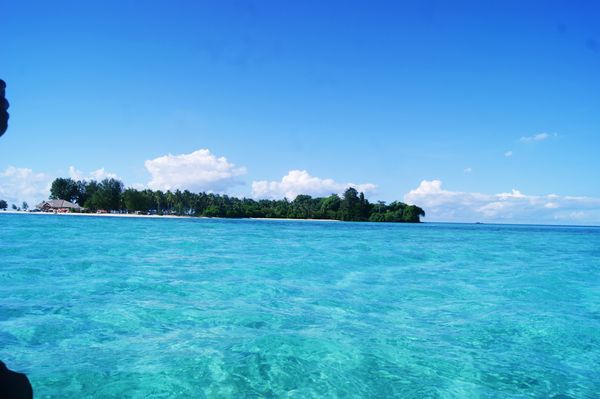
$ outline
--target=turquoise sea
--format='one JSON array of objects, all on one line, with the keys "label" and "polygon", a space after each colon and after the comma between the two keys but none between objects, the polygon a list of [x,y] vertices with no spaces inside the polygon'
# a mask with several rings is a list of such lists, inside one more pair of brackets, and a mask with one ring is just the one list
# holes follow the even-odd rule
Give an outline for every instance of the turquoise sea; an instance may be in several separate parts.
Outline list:
[{"label": "turquoise sea", "polygon": [[10,368],[28,373],[37,398],[355,398],[600,398],[600,228],[447,224],[426,223],[418,225],[326,222],[192,219],[152,219],[0,214],[0,357]]}]

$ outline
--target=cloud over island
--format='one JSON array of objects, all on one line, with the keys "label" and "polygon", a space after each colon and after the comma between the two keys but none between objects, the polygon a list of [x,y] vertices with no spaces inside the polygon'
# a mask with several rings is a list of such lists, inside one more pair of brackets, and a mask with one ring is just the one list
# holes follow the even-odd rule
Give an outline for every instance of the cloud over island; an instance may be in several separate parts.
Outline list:
[{"label": "cloud over island", "polygon": [[0,199],[6,200],[10,203],[14,203],[20,206],[22,201],[28,201],[31,205],[35,201],[47,198],[49,191],[51,181],[51,177],[44,173],[38,173],[29,168],[25,168],[12,166],[8,166],[4,171],[0,171]]},{"label": "cloud over island", "polygon": [[74,180],[86,180],[88,181],[93,180],[100,181],[104,179],[109,178],[120,179],[115,173],[107,172],[104,168],[100,168],[91,172],[87,175],[83,172],[77,169],[73,166],[69,166],[69,177]]},{"label": "cloud over island", "polygon": [[326,196],[335,193],[341,194],[347,187],[353,187],[359,191],[367,193],[375,190],[377,186],[372,183],[364,183],[360,184],[350,183],[341,183],[329,178],[325,179],[310,175],[306,170],[291,170],[279,181],[253,181],[252,186],[252,196],[255,198],[270,198],[274,199],[283,198],[293,199],[300,194],[306,194],[314,196]]},{"label": "cloud over island", "polygon": [[242,183],[239,177],[246,174],[246,168],[237,166],[229,161],[224,157],[218,157],[214,155],[207,149],[200,149],[191,153],[175,155],[170,154],[145,161],[144,165],[151,176],[148,187],[155,190],[166,190],[187,189],[191,191],[225,192],[230,188]]}]

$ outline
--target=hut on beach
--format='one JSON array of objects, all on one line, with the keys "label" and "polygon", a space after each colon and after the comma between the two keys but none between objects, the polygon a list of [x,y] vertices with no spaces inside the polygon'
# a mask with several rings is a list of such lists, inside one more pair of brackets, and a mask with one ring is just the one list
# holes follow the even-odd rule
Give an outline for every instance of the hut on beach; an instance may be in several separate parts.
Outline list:
[{"label": "hut on beach", "polygon": [[56,212],[60,213],[71,212],[73,211],[78,212],[84,209],[77,204],[72,203],[68,201],[60,199],[54,199],[56,200],[43,201],[39,204],[36,205],[37,209],[38,209],[44,212]]}]

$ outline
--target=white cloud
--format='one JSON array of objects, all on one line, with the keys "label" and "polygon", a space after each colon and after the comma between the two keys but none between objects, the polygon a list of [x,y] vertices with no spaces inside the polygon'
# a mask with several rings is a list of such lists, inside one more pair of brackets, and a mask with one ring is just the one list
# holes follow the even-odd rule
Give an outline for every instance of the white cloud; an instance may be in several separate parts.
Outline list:
[{"label": "white cloud", "polygon": [[468,167],[464,169],[464,173],[472,173],[473,171],[473,169],[469,167]]},{"label": "white cloud", "polygon": [[510,151],[506,151],[504,154],[505,157],[512,157],[513,153],[513,151],[509,150]]},{"label": "white cloud", "polygon": [[90,173],[91,177],[96,180],[102,180],[107,178],[111,178],[118,179],[118,177],[116,174],[107,172],[104,168],[100,168]]},{"label": "white cloud", "polygon": [[73,166],[70,166],[69,169],[69,177],[74,180],[84,180],[83,172],[77,169]]},{"label": "white cloud", "polygon": [[[521,143],[522,142],[536,142],[543,141],[548,139],[552,136],[551,135],[547,133],[539,133],[532,136],[525,136],[520,138]],[[554,134],[555,138],[558,135]]]},{"label": "white cloud", "polygon": [[246,173],[246,169],[242,167],[237,167],[224,157],[216,157],[207,149],[201,149],[188,154],[173,155],[169,154],[154,159],[145,161],[145,166],[152,177],[147,187],[156,190],[164,190],[187,189],[194,192],[202,191],[215,192],[226,192],[230,187],[240,184],[238,177]]},{"label": "white cloud", "polygon": [[48,197],[51,182],[52,178],[43,173],[35,173],[32,169],[10,166],[0,174],[0,199],[4,199],[10,204],[14,203],[20,206],[23,201],[27,201],[30,206],[34,206],[37,202]]},{"label": "white cloud", "polygon": [[425,210],[429,221],[456,221],[473,222],[477,221],[515,223],[579,223],[596,224],[600,223],[600,198],[564,196],[554,194],[544,195],[527,195],[518,190],[496,194],[487,194],[472,192],[449,191],[442,188],[442,182],[438,180],[423,180],[418,187],[406,194],[404,198],[405,202],[418,205]]},{"label": "white cloud", "polygon": [[[47,199],[50,192],[51,183],[57,176],[53,174],[35,172],[31,169],[11,166],[8,166],[4,171],[0,171],[0,199],[4,199],[10,204],[14,203],[20,207],[22,201],[27,201],[31,207],[43,200]],[[76,180],[100,180],[111,177],[118,178],[114,173],[109,173],[103,168],[91,172],[87,175],[70,165],[69,170],[69,176]]]},{"label": "white cloud", "polygon": [[69,166],[69,176],[74,180],[88,180],[86,181],[93,180],[100,181],[107,178],[111,178],[118,179],[118,177],[116,174],[107,172],[104,167],[91,172],[86,175],[81,171],[77,169],[73,166]]},{"label": "white cloud", "polygon": [[523,194],[518,190],[512,189],[513,190],[509,193],[503,193],[497,194],[497,197],[502,200],[511,199],[522,199],[527,198],[527,196]]},{"label": "white cloud", "polygon": [[252,195],[256,198],[284,198],[293,199],[300,194],[305,194],[315,196],[325,196],[334,193],[342,193],[347,187],[353,187],[360,192],[370,192],[376,189],[376,185],[371,183],[358,184],[350,183],[340,183],[328,178],[324,179],[310,175],[306,170],[292,170],[279,181],[254,181],[252,184]]}]

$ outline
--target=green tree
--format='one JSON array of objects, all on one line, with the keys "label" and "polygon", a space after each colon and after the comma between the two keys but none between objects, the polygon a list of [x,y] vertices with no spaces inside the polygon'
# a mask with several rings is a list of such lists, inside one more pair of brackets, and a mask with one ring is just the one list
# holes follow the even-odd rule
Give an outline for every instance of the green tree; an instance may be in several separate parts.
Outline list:
[{"label": "green tree", "polygon": [[125,208],[129,211],[133,211],[148,212],[148,211],[152,205],[151,197],[150,199],[146,194],[145,196],[145,192],[141,192],[131,188],[129,188],[124,191],[123,196],[123,204]]},{"label": "green tree", "polygon": [[8,203],[4,200],[0,200],[0,209],[2,210],[6,210],[8,206]]},{"label": "green tree", "polygon": [[330,196],[322,199],[320,208],[319,212],[321,218],[332,219],[338,219],[338,212],[340,208],[341,202],[340,197],[336,194],[331,194]]},{"label": "green tree", "polygon": [[385,220],[386,206],[385,201],[378,201],[377,204],[374,204],[371,209],[370,215],[368,220],[372,222],[384,222]]},{"label": "green tree", "polygon": [[207,217],[217,217],[221,216],[221,210],[215,205],[210,205],[204,210],[203,215]]},{"label": "green tree", "polygon": [[153,198],[155,203],[155,207],[156,213],[161,214],[166,205],[166,197],[165,195],[162,191],[158,190],[154,193]]},{"label": "green tree", "polygon": [[359,218],[361,221],[365,221],[369,219],[370,214],[373,208],[373,205],[369,203],[369,202],[365,197],[363,192],[362,191],[359,195]]},{"label": "green tree", "polygon": [[404,208],[403,215],[403,221],[406,222],[418,223],[420,220],[420,216],[425,216],[425,211],[421,208],[417,206],[413,205],[409,205]]},{"label": "green tree", "polygon": [[50,199],[61,199],[69,201],[76,201],[78,197],[79,193],[77,183],[73,179],[69,178],[57,178],[52,182],[50,190]]},{"label": "green tree", "polygon": [[121,198],[123,190],[123,183],[120,181],[113,178],[105,179],[99,182],[95,191],[88,202],[89,207],[93,209],[116,210],[121,210]]},{"label": "green tree", "polygon": [[357,190],[351,187],[345,190],[342,201],[340,206],[341,220],[354,221],[359,219],[360,211],[360,201]]},{"label": "green tree", "polygon": [[84,206],[85,202],[89,199],[90,195],[90,193],[88,189],[88,184],[86,181],[82,180],[83,181],[77,181],[76,183],[77,191],[76,195],[75,202],[81,206]]},{"label": "green tree", "polygon": [[94,194],[98,191],[99,185],[97,181],[93,180],[87,182],[83,182],[85,191],[82,197],[83,203],[78,202],[78,204],[90,209],[95,210],[97,209],[94,204],[92,200]]},{"label": "green tree", "polygon": [[312,207],[312,197],[309,195],[297,195],[295,199],[292,202],[292,206],[293,218],[301,218],[306,219],[312,217],[311,213]]},{"label": "green tree", "polygon": [[173,213],[173,208],[175,204],[176,199],[175,194],[169,190],[165,193],[166,207],[167,213]]},{"label": "green tree", "polygon": [[26,210],[24,211],[28,210],[29,206],[27,202],[25,201],[23,201],[22,204],[22,206],[21,206],[23,210]]}]

